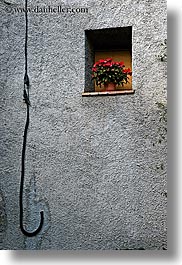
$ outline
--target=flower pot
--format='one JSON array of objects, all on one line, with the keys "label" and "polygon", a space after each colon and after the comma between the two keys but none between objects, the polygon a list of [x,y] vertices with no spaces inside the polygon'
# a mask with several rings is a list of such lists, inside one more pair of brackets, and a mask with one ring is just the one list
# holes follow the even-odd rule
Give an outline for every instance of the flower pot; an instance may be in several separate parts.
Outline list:
[{"label": "flower pot", "polygon": [[116,84],[114,83],[108,83],[104,84],[104,87],[106,91],[114,91],[116,88]]}]

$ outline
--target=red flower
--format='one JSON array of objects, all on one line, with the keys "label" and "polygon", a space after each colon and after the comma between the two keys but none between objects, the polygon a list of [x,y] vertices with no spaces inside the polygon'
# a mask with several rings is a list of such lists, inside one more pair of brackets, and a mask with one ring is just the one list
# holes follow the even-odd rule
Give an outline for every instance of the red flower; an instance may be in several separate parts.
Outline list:
[{"label": "red flower", "polygon": [[112,67],[113,64],[110,62],[105,63],[103,66],[108,67]]},{"label": "red flower", "polygon": [[106,61],[102,59],[101,60],[100,58],[99,63],[106,63]]},{"label": "red flower", "polygon": [[131,69],[129,68],[127,68],[127,72],[130,73],[131,73]]},{"label": "red flower", "polygon": [[119,63],[120,67],[124,67],[124,62],[122,61],[120,62]]},{"label": "red flower", "polygon": [[112,60],[112,58],[107,58],[106,60],[107,62],[111,62]]},{"label": "red flower", "polygon": [[127,69],[123,69],[123,73],[131,74],[129,73],[131,73],[131,69],[129,68],[125,68]]}]

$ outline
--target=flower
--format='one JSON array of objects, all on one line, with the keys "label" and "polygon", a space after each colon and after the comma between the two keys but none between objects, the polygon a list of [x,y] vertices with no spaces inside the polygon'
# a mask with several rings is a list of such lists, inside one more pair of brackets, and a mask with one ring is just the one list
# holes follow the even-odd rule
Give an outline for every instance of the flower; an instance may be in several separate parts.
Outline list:
[{"label": "flower", "polygon": [[105,63],[107,61],[102,59],[101,59],[100,58],[99,63]]},{"label": "flower", "polygon": [[125,69],[123,69],[123,73],[130,73],[131,71],[131,69],[129,68]]},{"label": "flower", "polygon": [[112,67],[112,63],[110,62],[106,62],[106,63],[102,65],[105,67]]},{"label": "flower", "polygon": [[96,72],[97,70],[96,66],[95,68],[94,66],[92,69],[93,72]]},{"label": "flower", "polygon": [[112,58],[108,58],[107,57],[106,62],[111,62],[112,60]]},{"label": "flower", "polygon": [[125,66],[123,61],[119,62],[120,67],[124,67]]},{"label": "flower", "polygon": [[118,85],[122,85],[122,86],[127,83],[128,83],[128,75],[131,75],[132,73],[130,68],[125,68],[124,62],[123,61],[119,62],[113,61],[113,59],[112,58],[109,58],[105,59],[101,59],[99,60],[93,65],[92,70],[92,79],[95,80],[96,84],[96,85],[100,85],[110,83],[114,83]]}]

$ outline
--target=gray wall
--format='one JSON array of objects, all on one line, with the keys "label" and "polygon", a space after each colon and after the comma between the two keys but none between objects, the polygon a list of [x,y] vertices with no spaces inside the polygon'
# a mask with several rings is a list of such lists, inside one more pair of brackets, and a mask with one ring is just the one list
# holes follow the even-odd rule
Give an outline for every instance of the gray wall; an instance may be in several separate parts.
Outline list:
[{"label": "gray wall", "polygon": [[[141,1],[135,0],[65,1],[65,5],[88,7],[88,14],[29,14],[28,62],[31,85],[30,97],[31,103],[30,115],[31,123],[28,134],[24,202],[25,213],[24,222],[28,230],[35,229],[39,222],[39,210],[43,209],[45,216],[44,226],[40,234],[34,238],[25,238],[19,228],[19,191],[22,141],[26,114],[26,108],[22,100],[24,68],[24,44],[25,22],[23,13],[7,12],[6,5],[0,1],[2,41],[0,50],[2,59],[1,64],[1,86],[0,109],[1,113],[0,150],[1,155],[0,192],[0,212],[1,216],[0,243],[2,249],[144,249],[163,249],[167,247],[166,216],[167,205],[166,184],[166,123],[165,119],[166,101],[166,63],[159,60],[158,55],[161,51],[161,44],[166,37],[166,20],[167,16],[166,1],[149,0]],[[133,88],[136,94],[108,97],[82,97],[85,81],[85,37],[84,30],[116,27],[133,26]],[[51,4],[57,6],[62,1],[27,1],[34,6],[41,6]],[[15,1],[21,5],[25,1]]]}]

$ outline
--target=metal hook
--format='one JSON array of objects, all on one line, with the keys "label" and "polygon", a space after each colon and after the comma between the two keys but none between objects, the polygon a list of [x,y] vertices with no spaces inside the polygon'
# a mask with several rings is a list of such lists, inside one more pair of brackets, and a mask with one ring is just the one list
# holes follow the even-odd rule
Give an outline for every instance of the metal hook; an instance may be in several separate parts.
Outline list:
[{"label": "metal hook", "polygon": [[23,214],[20,221],[20,227],[23,234],[28,237],[33,237],[37,235],[41,230],[43,225],[44,219],[44,215],[42,210],[40,213],[41,220],[40,218],[40,223],[38,227],[35,231],[31,232],[26,231],[23,226]]},{"label": "metal hook", "polygon": [[20,228],[23,234],[28,237],[32,237],[37,235],[41,230],[43,225],[44,219],[44,215],[42,210],[40,213],[40,222],[39,226],[35,231],[31,232],[26,231],[23,226],[23,187],[24,183],[25,167],[25,157],[26,149],[27,135],[29,124],[29,106],[28,101],[25,101],[27,108],[27,115],[25,127],[24,132],[23,144],[21,162],[21,174],[20,191],[20,201],[19,199],[20,207]]}]

